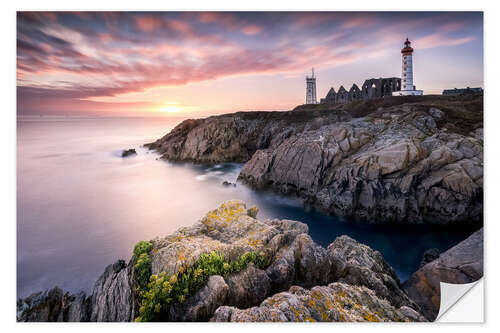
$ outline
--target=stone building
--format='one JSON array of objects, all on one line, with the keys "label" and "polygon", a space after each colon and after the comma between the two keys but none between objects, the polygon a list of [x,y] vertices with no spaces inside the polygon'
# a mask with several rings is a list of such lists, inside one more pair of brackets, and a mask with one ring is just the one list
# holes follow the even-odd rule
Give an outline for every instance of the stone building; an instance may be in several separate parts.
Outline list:
[{"label": "stone building", "polygon": [[348,92],[342,85],[336,93],[333,87],[331,88],[325,98],[320,99],[320,104],[342,104],[357,100],[365,100],[387,96],[391,96],[393,92],[401,89],[401,78],[392,77],[390,78],[382,78],[374,79],[374,78],[365,80],[361,89],[354,83]]},{"label": "stone building", "polygon": [[451,89],[447,89],[443,90],[442,94],[445,95],[454,95],[459,96],[457,95],[476,94],[481,94],[483,93],[483,89],[479,87],[477,88],[472,88],[468,87],[466,88],[462,88],[456,89],[458,88]]}]

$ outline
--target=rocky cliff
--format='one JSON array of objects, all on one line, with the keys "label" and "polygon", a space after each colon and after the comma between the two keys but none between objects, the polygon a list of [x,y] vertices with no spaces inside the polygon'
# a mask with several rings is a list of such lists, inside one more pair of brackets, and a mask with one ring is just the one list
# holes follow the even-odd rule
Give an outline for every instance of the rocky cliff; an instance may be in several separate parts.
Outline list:
[{"label": "rocky cliff", "polygon": [[326,249],[318,245],[309,237],[307,225],[296,221],[284,220],[258,220],[256,207],[248,208],[240,201],[229,201],[207,214],[193,226],[180,229],[171,235],[136,244],[133,257],[128,264],[121,260],[107,267],[95,284],[91,296],[65,294],[58,288],[18,300],[17,307],[19,321],[250,321],[425,321],[417,304],[408,297],[391,267],[387,264],[380,253],[346,236],[339,237]]},{"label": "rocky cliff", "polygon": [[158,151],[164,159],[207,163],[224,162],[245,162],[238,180],[258,189],[272,189],[281,193],[298,196],[326,212],[373,222],[434,223],[482,223],[483,199],[483,112],[482,96],[451,97],[439,96],[396,97],[344,105],[335,110],[326,110],[321,106],[285,112],[242,112],[196,120],[186,120],[165,136],[147,146]]}]

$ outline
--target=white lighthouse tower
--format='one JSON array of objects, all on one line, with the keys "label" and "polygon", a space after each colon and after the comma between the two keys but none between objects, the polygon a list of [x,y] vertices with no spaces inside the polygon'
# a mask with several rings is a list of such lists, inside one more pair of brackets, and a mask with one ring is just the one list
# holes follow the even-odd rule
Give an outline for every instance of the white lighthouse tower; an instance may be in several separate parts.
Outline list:
[{"label": "white lighthouse tower", "polygon": [[406,41],[404,42],[404,46],[401,51],[402,55],[402,68],[401,89],[400,91],[396,91],[391,94],[394,96],[420,95],[424,95],[422,90],[417,90],[413,83],[413,62],[412,55],[414,50],[411,46],[411,42],[406,37]]},{"label": "white lighthouse tower", "polygon": [[314,68],[312,68],[312,74],[310,77],[306,75],[306,104],[317,104],[316,91],[316,79],[314,73]]}]

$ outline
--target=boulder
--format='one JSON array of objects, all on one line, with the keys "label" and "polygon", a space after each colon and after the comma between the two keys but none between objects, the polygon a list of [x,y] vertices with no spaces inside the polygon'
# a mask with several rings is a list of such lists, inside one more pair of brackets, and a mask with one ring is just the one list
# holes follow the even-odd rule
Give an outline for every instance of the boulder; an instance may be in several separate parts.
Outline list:
[{"label": "boulder", "polygon": [[427,264],[439,258],[440,254],[440,252],[439,250],[435,248],[430,248],[432,249],[428,249],[423,253],[421,261],[419,265],[419,268],[421,268]]},{"label": "boulder", "polygon": [[134,155],[138,154],[137,153],[135,149],[126,149],[128,150],[123,150],[121,156],[122,157],[126,157]]},{"label": "boulder", "polygon": [[222,184],[224,187],[228,187],[233,186],[231,187],[236,187],[236,184],[228,181],[223,181]]},{"label": "boulder", "polygon": [[229,305],[233,305],[241,308],[245,308],[260,304],[270,293],[271,289],[271,281],[265,271],[260,269],[257,269],[252,262],[249,266],[240,272],[230,275],[225,279],[229,289],[228,298],[225,304]]},{"label": "boulder", "polygon": [[443,253],[436,259],[428,263],[412,275],[403,285],[405,291],[420,307],[422,312],[428,320],[434,320],[439,312],[440,304],[440,282],[455,284],[460,284],[469,283],[479,280],[483,275],[483,228],[481,228],[466,239],[450,249]]},{"label": "boulder", "polygon": [[206,286],[201,289],[192,296],[187,299],[183,304],[176,304],[172,307],[170,309],[169,317],[170,321],[188,321],[192,322],[199,321],[208,321],[218,307],[225,304],[230,290],[223,277],[217,275],[213,275],[209,279]]},{"label": "boulder", "polygon": [[392,305],[398,308],[404,306],[418,309],[418,307],[406,294],[402,289],[400,282],[394,271],[386,262],[380,252],[376,251],[365,245],[357,242],[353,239],[345,235],[337,238],[333,243],[328,246],[328,254],[332,267],[333,281],[342,282],[358,286],[366,286],[375,292],[378,297],[388,300]]}]

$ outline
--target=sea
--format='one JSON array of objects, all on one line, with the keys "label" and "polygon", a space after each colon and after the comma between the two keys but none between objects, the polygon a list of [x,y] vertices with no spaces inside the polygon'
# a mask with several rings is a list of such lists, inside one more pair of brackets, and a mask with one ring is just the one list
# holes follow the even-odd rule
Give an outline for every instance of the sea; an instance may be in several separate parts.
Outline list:
[{"label": "sea", "polygon": [[[208,212],[227,200],[240,198],[249,206],[256,205],[260,208],[258,219],[274,218],[298,220],[309,225],[309,233],[316,242],[326,247],[340,235],[347,235],[380,251],[402,281],[406,280],[418,267],[425,249],[434,248],[444,251],[463,240],[475,230],[443,228],[418,225],[393,225],[357,222],[325,214],[306,206],[297,198],[279,196],[271,192],[256,191],[240,183],[235,187],[222,186],[223,181],[235,182],[243,165],[234,163],[207,165],[195,165],[188,163],[171,163],[160,159],[158,154],[142,147],[144,143],[151,142],[167,134],[182,118],[168,118],[17,116],[17,297],[25,297],[32,293],[57,286],[71,292],[84,291],[88,293],[105,267],[119,259],[130,260],[135,242],[169,235],[180,227],[190,226],[198,221]],[[130,148],[136,149],[138,155],[122,158],[121,151]]]}]

